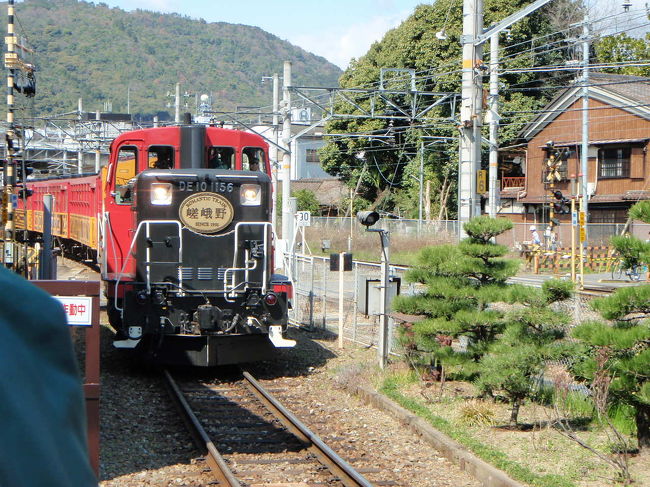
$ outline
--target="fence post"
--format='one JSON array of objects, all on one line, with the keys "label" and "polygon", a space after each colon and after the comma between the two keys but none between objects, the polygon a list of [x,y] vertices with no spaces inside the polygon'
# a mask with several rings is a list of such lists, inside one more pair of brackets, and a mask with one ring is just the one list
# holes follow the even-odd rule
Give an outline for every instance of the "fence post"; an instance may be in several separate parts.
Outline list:
[{"label": "fence post", "polygon": [[344,254],[342,251],[339,255],[339,286],[338,291],[339,295],[338,320],[338,333],[339,331],[338,345],[340,349],[343,349],[343,338],[344,332],[343,316],[344,284]]},{"label": "fence post", "polygon": [[358,266],[358,262],[354,262],[353,289],[353,326],[352,333],[353,341],[356,342],[357,336],[357,322],[358,318],[357,314],[358,310]]},{"label": "fence post", "polygon": [[309,325],[312,329],[314,325],[314,275],[315,271],[314,266],[314,259],[312,255],[310,258],[310,269],[311,277],[310,281],[309,302]]},{"label": "fence post", "polygon": [[327,288],[327,281],[326,277],[327,267],[327,260],[326,257],[323,261],[322,285],[323,292],[322,297],[322,328],[325,329],[327,328],[326,319],[326,310]]}]

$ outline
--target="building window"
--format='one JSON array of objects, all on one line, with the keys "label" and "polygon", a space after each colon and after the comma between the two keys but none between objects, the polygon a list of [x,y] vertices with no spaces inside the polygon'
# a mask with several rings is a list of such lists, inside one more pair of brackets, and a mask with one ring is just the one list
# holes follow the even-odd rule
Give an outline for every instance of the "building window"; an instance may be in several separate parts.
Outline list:
[{"label": "building window", "polygon": [[620,147],[616,148],[601,148],[598,153],[599,171],[599,178],[624,178],[629,177],[630,169],[630,159],[631,151],[630,147]]},{"label": "building window", "polygon": [[320,160],[317,149],[306,149],[306,162],[311,163],[320,164]]}]

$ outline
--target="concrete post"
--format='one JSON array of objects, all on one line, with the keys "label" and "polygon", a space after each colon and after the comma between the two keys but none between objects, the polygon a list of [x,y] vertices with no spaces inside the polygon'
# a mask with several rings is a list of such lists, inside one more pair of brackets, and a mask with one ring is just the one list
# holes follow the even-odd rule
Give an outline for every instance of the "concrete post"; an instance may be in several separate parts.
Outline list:
[{"label": "concrete post", "polygon": [[490,81],[489,85],[490,89],[489,98],[489,170],[488,174],[489,182],[489,217],[496,218],[497,213],[497,196],[500,190],[497,186],[498,178],[498,127],[499,123],[498,106],[499,89],[498,88],[498,56],[499,42],[498,33],[490,37]]},{"label": "concrete post", "polygon": [[279,79],[279,75],[275,72],[273,75],[273,105],[272,109],[273,113],[272,123],[273,127],[273,140],[275,144],[270,146],[270,153],[272,164],[272,185],[274,190],[272,196],[272,227],[277,236],[277,200],[278,180],[279,152],[277,146],[279,139],[279,94],[280,90]]},{"label": "concrete post", "polygon": [[[584,208],[580,211],[584,211],[588,222],[588,162],[589,140],[589,90],[588,86],[589,82],[589,30],[588,17],[586,17],[583,26],[583,41],[582,45],[583,55],[582,103],[582,133],[581,156],[581,171],[582,175],[581,184],[582,204]],[[587,246],[587,239],[583,244]],[[585,232],[588,226],[585,223]]]},{"label": "concrete post", "polygon": [[[282,113],[283,117],[282,146],[284,150],[282,158],[282,227],[282,238],[289,246],[293,233],[293,216],[290,209],[290,204],[291,156],[290,144],[291,140],[291,104],[289,87],[291,86],[291,62],[285,60],[284,67],[283,90],[283,106]],[[290,249],[286,248],[289,253]]]},{"label": "concrete post", "polygon": [[480,201],[477,196],[476,189],[476,177],[480,164],[482,95],[482,77],[475,71],[482,65],[482,45],[475,45],[474,41],[483,29],[483,0],[463,0],[463,34],[461,38],[463,47],[461,101],[459,161],[458,219],[461,226],[459,233],[460,237],[464,237],[462,225],[471,218],[480,214]]}]

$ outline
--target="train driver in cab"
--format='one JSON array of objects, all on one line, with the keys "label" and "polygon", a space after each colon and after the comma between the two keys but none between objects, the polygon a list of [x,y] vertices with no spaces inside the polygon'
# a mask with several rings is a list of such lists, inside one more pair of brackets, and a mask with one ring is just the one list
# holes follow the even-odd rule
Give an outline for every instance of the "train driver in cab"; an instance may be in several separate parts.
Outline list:
[{"label": "train driver in cab", "polygon": [[249,170],[252,171],[259,171],[260,169],[260,163],[259,159],[255,158],[256,157],[251,157],[249,163]]}]

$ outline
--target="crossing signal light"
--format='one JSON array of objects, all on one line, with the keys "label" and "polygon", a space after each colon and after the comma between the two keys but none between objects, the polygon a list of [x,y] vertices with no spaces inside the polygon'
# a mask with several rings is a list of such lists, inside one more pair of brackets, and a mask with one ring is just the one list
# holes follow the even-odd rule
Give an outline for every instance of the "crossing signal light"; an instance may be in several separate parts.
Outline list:
[{"label": "crossing signal light", "polygon": [[357,217],[360,223],[365,226],[371,226],[375,224],[380,218],[379,214],[374,211],[362,211],[357,213]]},{"label": "crossing signal light", "polygon": [[555,213],[560,214],[566,214],[570,213],[570,200],[562,195],[562,191],[557,190],[552,193],[555,199],[553,203],[553,209]]},{"label": "crossing signal light", "polygon": [[30,175],[33,173],[33,167],[27,166],[23,164],[19,161],[19,162],[16,167],[16,181],[19,182],[25,181],[28,177]]},{"label": "crossing signal light", "polygon": [[23,187],[18,190],[18,196],[20,199],[24,199],[29,197],[33,195],[33,190],[26,188]]}]

